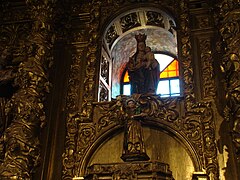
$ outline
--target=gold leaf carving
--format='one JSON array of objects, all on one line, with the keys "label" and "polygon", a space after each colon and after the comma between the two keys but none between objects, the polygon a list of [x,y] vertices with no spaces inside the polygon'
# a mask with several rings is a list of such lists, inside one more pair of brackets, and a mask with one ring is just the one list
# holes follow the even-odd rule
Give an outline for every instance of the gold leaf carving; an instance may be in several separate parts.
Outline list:
[{"label": "gold leaf carving", "polygon": [[236,151],[236,155],[239,163],[240,155],[240,128],[239,124],[240,120],[240,110],[239,106],[240,102],[240,67],[240,51],[239,47],[240,39],[240,14],[239,1],[225,0],[218,4],[219,12],[220,15],[217,22],[220,27],[220,32],[222,39],[222,47],[224,54],[222,65],[222,69],[225,74],[226,84],[226,97],[227,105],[225,108],[225,119],[231,123],[232,129],[232,139],[235,146]]},{"label": "gold leaf carving", "polygon": [[5,108],[6,114],[11,122],[7,129],[5,130],[3,139],[6,151],[4,159],[0,166],[0,177],[2,178],[31,179],[31,174],[39,163],[40,159],[40,144],[38,138],[40,130],[45,125],[45,115],[43,103],[45,99],[45,95],[49,90],[49,82],[45,71],[48,69],[51,63],[52,59],[50,52],[52,45],[51,21],[52,15],[52,4],[47,2],[41,4],[31,1],[26,1],[29,3],[29,7],[32,12],[32,17],[35,21],[28,38],[31,39],[31,43],[25,40],[24,44],[19,43],[23,49],[28,49],[23,54],[20,50],[16,51],[13,57],[21,57],[14,81],[17,89],[11,98],[7,103]]}]

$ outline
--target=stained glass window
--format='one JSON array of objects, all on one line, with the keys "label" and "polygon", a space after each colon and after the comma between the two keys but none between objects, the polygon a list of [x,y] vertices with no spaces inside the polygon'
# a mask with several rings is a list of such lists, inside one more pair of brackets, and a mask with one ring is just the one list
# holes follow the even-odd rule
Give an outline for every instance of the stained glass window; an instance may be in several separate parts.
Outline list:
[{"label": "stained glass window", "polygon": [[[157,90],[157,95],[158,93],[161,97],[180,96],[180,91],[179,72],[179,67],[178,60],[168,55],[157,53],[159,54],[155,54],[155,57],[158,61],[160,65],[160,78]],[[130,95],[131,89],[131,87],[129,83],[128,71],[125,71],[123,78],[122,87],[122,94],[126,95]]]}]

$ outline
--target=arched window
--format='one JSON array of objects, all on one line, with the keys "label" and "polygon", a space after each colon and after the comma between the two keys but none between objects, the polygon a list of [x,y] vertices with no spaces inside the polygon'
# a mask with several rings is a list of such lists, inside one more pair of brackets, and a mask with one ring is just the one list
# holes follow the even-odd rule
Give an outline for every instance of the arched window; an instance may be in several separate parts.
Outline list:
[{"label": "arched window", "polygon": [[[179,67],[178,60],[172,56],[161,53],[154,53],[155,57],[158,61],[160,65],[160,77],[158,86],[156,94],[158,94],[162,97],[180,96],[180,91],[179,72]],[[128,71],[126,70],[125,70],[122,76],[121,85],[121,94],[128,95],[130,95],[131,89],[131,87],[128,75]]]}]

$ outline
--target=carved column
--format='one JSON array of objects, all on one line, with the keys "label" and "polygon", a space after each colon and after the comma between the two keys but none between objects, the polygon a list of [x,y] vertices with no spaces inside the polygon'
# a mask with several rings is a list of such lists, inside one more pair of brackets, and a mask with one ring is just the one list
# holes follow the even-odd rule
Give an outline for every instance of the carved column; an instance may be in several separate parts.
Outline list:
[{"label": "carved column", "polygon": [[40,130],[45,123],[44,101],[46,92],[48,92],[49,84],[47,75],[47,71],[52,62],[51,53],[52,41],[51,26],[53,7],[53,2],[41,0],[42,1],[27,0],[32,17],[31,17],[34,21],[32,31],[28,38],[30,42],[25,41],[25,46],[28,46],[28,53],[18,67],[18,69],[15,80],[16,85],[18,89],[13,95],[6,105],[6,112],[9,117],[11,117],[11,123],[4,133],[4,143],[6,151],[3,163],[1,163],[0,170],[0,175],[1,179],[31,179],[31,175],[38,164],[40,160],[40,149],[39,136]]},{"label": "carved column", "polygon": [[[200,87],[197,86],[194,77],[198,76],[198,72],[193,67],[193,59],[197,59],[191,55],[195,55],[192,45],[191,37],[197,36],[193,33],[194,28],[199,29],[209,30],[208,27],[210,22],[206,16],[197,16],[196,20],[197,28],[192,24],[190,22],[190,12],[189,1],[181,0],[179,7],[179,16],[180,14],[179,23],[179,27],[178,34],[180,46],[179,50],[181,63],[183,74],[184,87],[183,90],[185,104],[186,114],[186,120],[185,125],[186,125],[193,120],[193,115],[195,116],[197,111],[200,115],[201,113],[200,124],[202,136],[201,139],[202,146],[199,150],[199,153],[202,154],[202,160],[203,166],[210,180],[215,180],[219,179],[219,171],[217,159],[217,151],[215,141],[215,125],[213,119],[213,112],[211,105],[212,103],[207,101],[205,102],[198,102],[199,99],[204,100],[211,100],[214,96],[214,86],[212,76],[212,64],[211,43],[210,39],[208,35],[203,38],[199,38],[199,48],[200,56],[198,58],[201,64],[201,78],[202,83]],[[197,88],[201,88],[202,93],[201,98],[197,99]],[[191,16],[193,16],[193,12],[191,12]],[[193,127],[190,128],[193,130]],[[202,17],[204,20],[203,22]]]},{"label": "carved column", "polygon": [[[72,43],[75,50],[73,57],[72,56],[73,62],[70,68],[69,84],[68,89],[68,96],[66,106],[68,113],[66,121],[67,133],[65,143],[65,151],[63,154],[63,166],[62,179],[70,179],[76,176],[80,176],[78,170],[83,160],[87,145],[91,143],[94,138],[95,133],[94,126],[92,122],[93,110],[93,102],[95,101],[97,80],[96,82],[98,70],[98,64],[97,55],[99,42],[99,38],[100,8],[101,2],[97,0],[89,3],[77,4],[72,10],[73,15],[77,20],[72,22],[73,24],[79,21],[76,25],[79,29],[73,33],[74,38]],[[75,75],[80,73],[84,80],[80,85],[81,79]],[[82,90],[82,94],[80,96],[78,92]],[[80,28],[79,26],[80,21]]]},{"label": "carved column", "polygon": [[218,10],[217,24],[220,28],[219,32],[221,36],[221,42],[223,54],[223,58],[221,67],[225,75],[226,85],[226,100],[225,115],[225,119],[230,122],[230,125],[232,129],[232,137],[233,143],[235,147],[238,166],[238,170],[240,166],[240,50],[239,46],[240,42],[240,5],[239,7],[240,1],[238,0],[224,0],[217,4],[219,12]]},{"label": "carved column", "polygon": [[180,44],[179,48],[182,70],[183,68],[183,77],[184,85],[183,92],[185,100],[185,107],[187,111],[189,111],[193,105],[195,101],[194,87],[193,78],[193,74],[192,59],[191,52],[192,46],[190,40],[190,31],[189,12],[188,1],[186,0],[183,0],[179,1],[179,23],[180,21],[178,33],[179,34],[178,38],[180,39],[179,44]]}]

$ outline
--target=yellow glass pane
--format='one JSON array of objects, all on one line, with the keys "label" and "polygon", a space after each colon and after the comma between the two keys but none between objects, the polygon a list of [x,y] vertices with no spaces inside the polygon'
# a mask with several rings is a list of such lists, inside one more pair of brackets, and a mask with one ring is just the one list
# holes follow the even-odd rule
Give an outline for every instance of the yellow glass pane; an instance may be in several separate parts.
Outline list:
[{"label": "yellow glass pane", "polygon": [[168,73],[168,77],[176,77],[176,71],[169,71]]},{"label": "yellow glass pane", "polygon": [[129,82],[129,77],[128,72],[127,70],[124,76],[123,82]]},{"label": "yellow glass pane", "polygon": [[174,63],[174,60],[167,68],[167,69],[173,71],[171,70],[176,70],[176,65],[175,67],[176,63]]},{"label": "yellow glass pane", "polygon": [[163,71],[164,72],[160,73],[160,78],[168,78],[168,73]]},{"label": "yellow glass pane", "polygon": [[164,71],[160,73],[160,78],[167,78],[179,76],[178,63],[178,62],[179,61],[175,60],[173,61],[166,67]]}]

